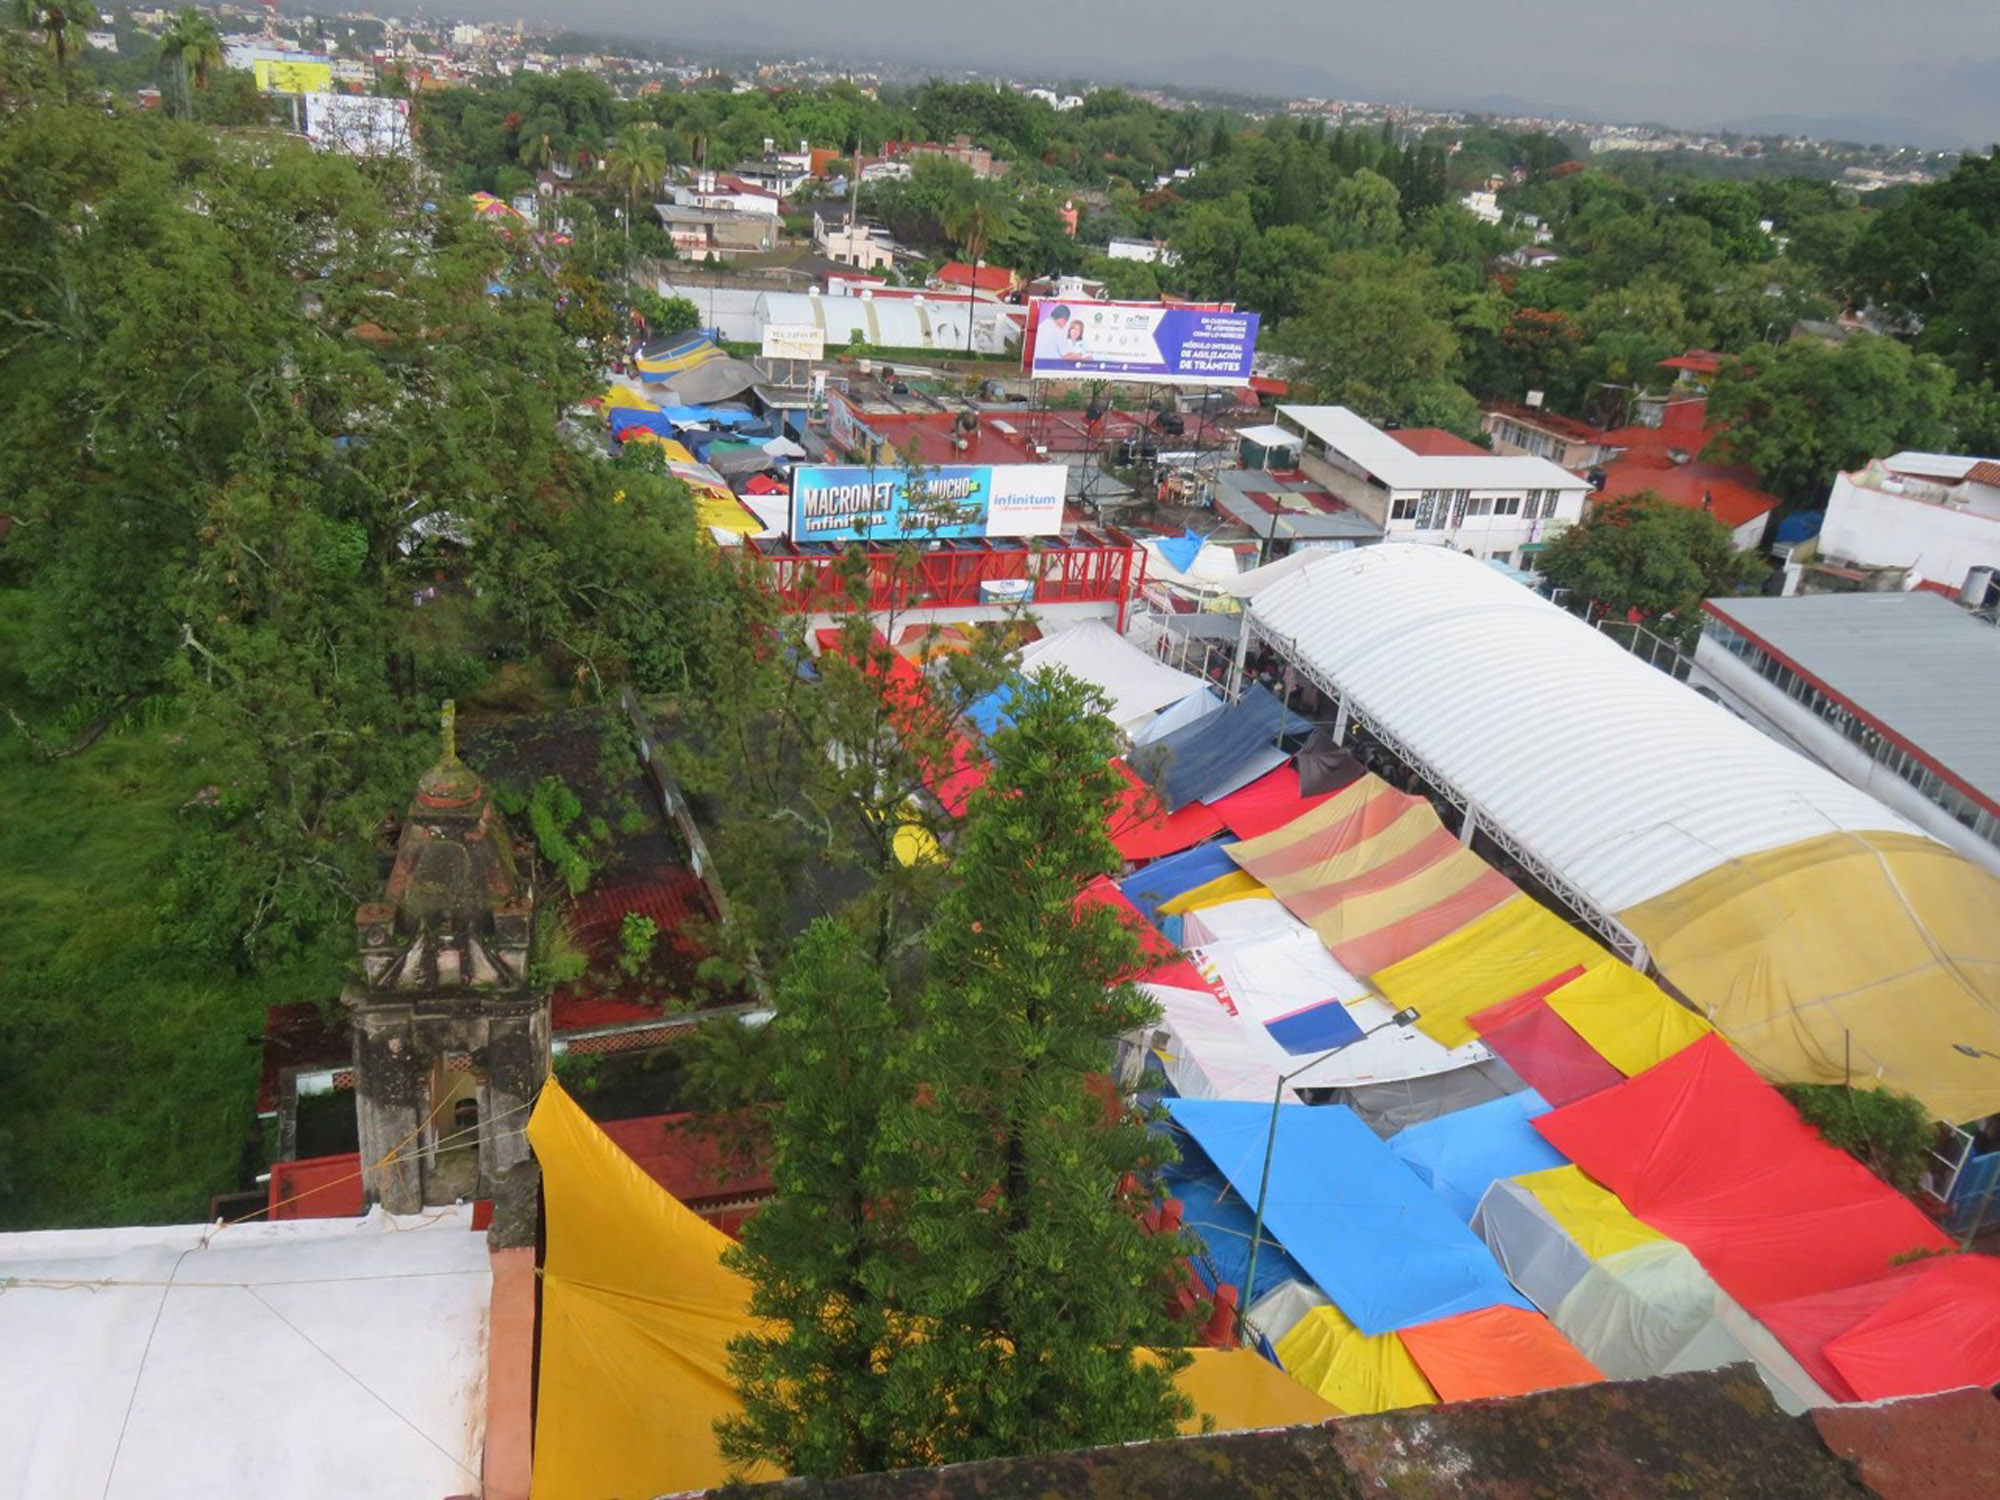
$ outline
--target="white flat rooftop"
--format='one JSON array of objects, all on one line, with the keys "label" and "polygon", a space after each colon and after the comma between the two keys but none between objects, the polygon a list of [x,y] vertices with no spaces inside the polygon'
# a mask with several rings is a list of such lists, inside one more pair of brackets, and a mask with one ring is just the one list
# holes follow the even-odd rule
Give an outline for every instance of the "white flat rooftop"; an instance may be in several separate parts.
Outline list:
[{"label": "white flat rooftop", "polygon": [[1428,455],[1417,453],[1348,408],[1335,405],[1279,405],[1278,416],[1338,452],[1393,490],[1462,489],[1480,493],[1535,489],[1586,489],[1587,480],[1545,459],[1527,455]]},{"label": "white flat rooftop", "polygon": [[0,1235],[0,1493],[12,1500],[216,1500],[224,1497],[347,1500],[364,1495],[440,1498],[478,1492],[483,1435],[489,1266],[485,1233],[471,1232],[469,1206],[414,1216],[206,1226],[55,1231]]}]

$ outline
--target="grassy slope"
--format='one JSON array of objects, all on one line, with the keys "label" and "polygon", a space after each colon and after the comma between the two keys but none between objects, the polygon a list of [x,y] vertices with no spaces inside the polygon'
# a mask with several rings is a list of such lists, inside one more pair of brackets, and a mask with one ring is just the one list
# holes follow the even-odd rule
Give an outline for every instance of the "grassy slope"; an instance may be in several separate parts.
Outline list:
[{"label": "grassy slope", "polygon": [[[237,1187],[245,1141],[255,1134],[254,1094],[263,1011],[268,1004],[330,995],[339,982],[337,955],[250,979],[190,960],[163,946],[154,919],[161,863],[172,853],[178,809],[200,784],[199,768],[181,763],[171,723],[114,730],[81,755],[48,766],[37,762],[11,725],[0,725],[0,991],[0,1228],[199,1220],[212,1193]],[[21,633],[20,599],[0,594],[0,699],[47,725],[55,715],[26,698],[10,649]]]}]

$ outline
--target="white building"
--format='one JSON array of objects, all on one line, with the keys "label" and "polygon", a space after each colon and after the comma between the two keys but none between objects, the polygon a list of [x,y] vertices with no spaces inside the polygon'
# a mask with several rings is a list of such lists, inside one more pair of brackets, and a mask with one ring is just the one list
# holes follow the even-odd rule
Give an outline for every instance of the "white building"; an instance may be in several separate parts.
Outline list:
[{"label": "white building", "polygon": [[377,72],[373,64],[364,60],[335,57],[330,65],[332,79],[337,83],[367,86],[374,84],[377,78]]},{"label": "white building", "polygon": [[1497,201],[1497,194],[1492,191],[1481,190],[1469,192],[1460,199],[1461,206],[1485,224],[1496,225],[1502,222],[1503,213]]},{"label": "white building", "polygon": [[115,30],[88,30],[85,35],[86,44],[92,50],[108,54],[117,54],[119,50],[118,42]]},{"label": "white building", "polygon": [[[1835,478],[1816,550],[1822,568],[1861,570],[1907,569],[1901,585],[1910,588],[1926,582],[1958,590],[1975,567],[2000,567],[2000,459],[1904,452]],[[1788,567],[1787,592],[1795,592],[1812,571]]]},{"label": "white building", "polygon": [[671,203],[684,207],[764,215],[774,220],[780,216],[780,202],[776,194],[754,186],[733,175],[704,170],[696,173],[693,183],[672,185],[668,190]]},{"label": "white building", "polygon": [[1109,258],[1172,266],[1178,264],[1178,257],[1161,242],[1114,238],[1108,242],[1106,253]]},{"label": "white building", "polygon": [[1279,406],[1277,424],[1301,437],[1301,470],[1383,528],[1388,539],[1433,544],[1526,568],[1551,537],[1581,519],[1589,487],[1586,480],[1540,457],[1495,454],[1439,429],[1383,431],[1343,406]]},{"label": "white building", "polygon": [[861,220],[842,219],[832,222],[816,211],[814,215],[813,236],[815,245],[827,258],[863,271],[891,268],[894,264],[896,244],[889,232]]},{"label": "white building", "polygon": [[1868,792],[1935,838],[2000,875],[2000,741],[1992,733],[1993,706],[2000,697],[2000,631],[1944,597],[1923,593],[1832,593],[1786,598],[1732,598],[1706,601],[1692,685],[1709,687],[1752,722],[1768,728],[1856,787]]}]

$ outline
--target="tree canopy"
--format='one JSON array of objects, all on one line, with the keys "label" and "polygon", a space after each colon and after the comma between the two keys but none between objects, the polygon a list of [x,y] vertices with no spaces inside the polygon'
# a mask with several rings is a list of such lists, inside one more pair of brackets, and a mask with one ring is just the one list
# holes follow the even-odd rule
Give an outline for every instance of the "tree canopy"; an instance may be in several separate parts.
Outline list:
[{"label": "tree canopy", "polygon": [[1735,551],[1730,531],[1708,513],[1672,504],[1648,492],[1599,502],[1582,523],[1569,529],[1549,544],[1538,562],[1543,577],[1557,588],[1568,590],[1612,618],[1631,618],[1680,638],[1697,627],[1702,599],[1739,593],[1761,579],[1766,567],[1756,555]]}]

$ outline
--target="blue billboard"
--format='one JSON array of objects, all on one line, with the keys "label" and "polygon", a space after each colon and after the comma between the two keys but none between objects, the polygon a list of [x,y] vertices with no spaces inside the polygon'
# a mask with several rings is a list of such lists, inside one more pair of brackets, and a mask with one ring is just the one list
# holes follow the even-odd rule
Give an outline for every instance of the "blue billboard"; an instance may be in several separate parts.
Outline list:
[{"label": "blue billboard", "polygon": [[1236,386],[1248,383],[1260,321],[1259,314],[1217,309],[1040,297],[1031,301],[1026,342],[1028,373],[1035,378],[1064,379],[1098,378],[1139,383]]},{"label": "blue billboard", "polygon": [[861,466],[804,466],[792,470],[791,539],[795,542],[893,541],[908,538],[942,539],[1050,535],[1060,531],[1069,470],[1061,464],[951,465],[919,470],[916,494],[911,493],[910,475],[904,469]]}]

